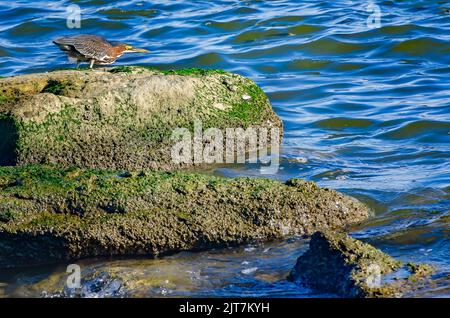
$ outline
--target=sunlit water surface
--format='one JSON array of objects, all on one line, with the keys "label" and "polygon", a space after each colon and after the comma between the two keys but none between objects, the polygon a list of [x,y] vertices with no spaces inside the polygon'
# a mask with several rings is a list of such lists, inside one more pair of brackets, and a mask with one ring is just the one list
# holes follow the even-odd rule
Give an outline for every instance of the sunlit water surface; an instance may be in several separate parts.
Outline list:
[{"label": "sunlit water surface", "polygon": [[[166,69],[186,67],[219,68],[251,77],[267,92],[278,115],[283,119],[286,130],[279,172],[268,177],[282,180],[298,177],[316,181],[322,186],[334,188],[359,198],[373,209],[375,217],[352,231],[354,235],[401,259],[435,264],[438,283],[414,296],[449,296],[450,251],[449,238],[450,176],[450,4],[445,1],[377,1],[381,11],[381,27],[372,29],[367,26],[367,6],[375,1],[277,1],[114,1],[93,0],[89,1],[1,1],[0,9],[0,75],[5,76],[44,71],[72,66],[50,41],[54,38],[66,34],[89,33],[103,35],[112,40],[119,40],[152,50],[150,55],[129,55],[122,58],[116,65],[141,64]],[[239,296],[308,297],[322,296],[285,280],[286,275],[307,245],[301,238],[288,241],[198,253],[182,253],[160,259],[85,260],[80,263],[84,280],[81,296],[89,297],[112,296]],[[49,267],[0,273],[0,294],[7,296],[48,296],[57,295],[76,296],[70,290],[64,289],[66,263]],[[81,30],[68,29],[66,25],[66,7],[76,3],[82,7]],[[248,165],[237,168],[221,169],[216,173],[228,176],[260,176],[259,167]]]}]

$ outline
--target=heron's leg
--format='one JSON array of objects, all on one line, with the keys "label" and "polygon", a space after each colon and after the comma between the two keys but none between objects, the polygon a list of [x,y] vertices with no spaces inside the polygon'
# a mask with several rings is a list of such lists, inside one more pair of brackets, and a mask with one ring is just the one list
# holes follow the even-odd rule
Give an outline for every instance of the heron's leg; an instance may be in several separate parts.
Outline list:
[{"label": "heron's leg", "polygon": [[94,63],[95,62],[92,58],[90,61],[90,65],[89,68],[92,69],[93,69]]},{"label": "heron's leg", "polygon": [[81,61],[80,63],[80,60],[77,60],[77,64],[76,69],[79,69],[80,65]]}]

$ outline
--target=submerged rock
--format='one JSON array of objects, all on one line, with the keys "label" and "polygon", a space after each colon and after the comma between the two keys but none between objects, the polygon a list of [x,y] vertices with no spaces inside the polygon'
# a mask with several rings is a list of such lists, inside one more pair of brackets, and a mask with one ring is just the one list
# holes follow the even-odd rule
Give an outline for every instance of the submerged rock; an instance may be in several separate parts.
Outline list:
[{"label": "submerged rock", "polygon": [[311,288],[324,292],[337,294],[344,297],[400,297],[412,289],[418,288],[423,279],[430,275],[434,269],[427,265],[409,263],[405,266],[387,254],[370,245],[352,238],[346,234],[329,231],[315,232],[311,238],[309,250],[299,257],[295,266],[287,279],[293,281],[298,281]]},{"label": "submerged rock", "polygon": [[[120,169],[137,169],[148,168],[170,170],[191,165],[192,162],[180,164],[170,160],[172,147],[175,142],[171,137],[174,129],[180,127],[193,132],[194,122],[202,122],[202,129],[215,128],[222,130],[229,128],[281,128],[282,123],[273,111],[267,96],[252,80],[238,75],[216,70],[187,69],[176,71],[159,71],[142,67],[119,67],[114,69],[93,71],[71,70],[26,75],[0,79],[0,157],[0,165],[53,164],[68,166]],[[249,144],[249,151],[254,151]]]},{"label": "submerged rock", "polygon": [[362,221],[369,216],[368,209],[358,201],[335,191],[317,187],[315,183],[294,179],[284,183],[267,179],[237,178],[233,179],[190,173],[145,171],[141,173],[120,173],[103,170],[86,170],[75,168],[60,169],[40,166],[0,167],[0,267],[27,266],[64,260],[95,256],[124,255],[157,255],[163,253],[219,247],[296,235],[311,234],[317,230],[342,229],[349,225]]}]

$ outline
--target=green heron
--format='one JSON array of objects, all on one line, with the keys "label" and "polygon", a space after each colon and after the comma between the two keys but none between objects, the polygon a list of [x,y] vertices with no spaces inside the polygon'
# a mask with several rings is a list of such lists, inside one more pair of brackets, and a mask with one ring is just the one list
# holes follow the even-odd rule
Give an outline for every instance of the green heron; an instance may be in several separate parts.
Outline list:
[{"label": "green heron", "polygon": [[90,68],[92,69],[94,65],[106,65],[114,63],[117,59],[125,53],[132,52],[139,52],[143,53],[148,52],[148,50],[137,48],[127,44],[110,42],[102,37],[93,35],[76,35],[78,36],[64,37],[59,38],[53,41],[57,46],[69,56],[69,59],[77,62],[77,69],[82,61],[90,63]]}]

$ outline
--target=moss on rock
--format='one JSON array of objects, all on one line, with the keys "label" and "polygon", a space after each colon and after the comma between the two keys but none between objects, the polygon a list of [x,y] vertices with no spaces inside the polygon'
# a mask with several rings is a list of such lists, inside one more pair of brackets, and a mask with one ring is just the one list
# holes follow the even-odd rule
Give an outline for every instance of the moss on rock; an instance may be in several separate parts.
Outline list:
[{"label": "moss on rock", "polygon": [[[143,67],[119,67],[108,70],[82,71],[59,71],[0,79],[0,139],[14,141],[0,151],[0,164],[9,163],[12,159],[14,164],[57,164],[67,166],[90,167],[114,169],[135,169],[148,168],[170,170],[191,165],[174,163],[171,159],[171,151],[174,141],[170,138],[174,129],[180,127],[187,128],[192,131],[195,121],[201,121],[204,129],[217,128],[225,132],[225,128],[242,128],[255,127],[264,128],[281,127],[282,123],[272,110],[269,100],[262,90],[248,78],[218,70],[187,69],[172,71],[160,71]],[[7,135],[16,135],[16,139],[8,139]]]},{"label": "moss on rock", "polygon": [[[427,278],[433,271],[431,266],[423,264],[414,264],[410,263],[405,266],[387,254],[370,245],[352,238],[346,234],[327,230],[314,233],[311,238],[309,250],[299,257],[295,266],[287,279],[293,281],[298,281],[311,288],[324,292],[337,294],[344,297],[360,298],[399,297],[411,290],[418,287],[420,282]],[[401,271],[406,272],[406,277],[403,273],[398,277],[394,274]]]},{"label": "moss on rock", "polygon": [[92,170],[35,166],[0,168],[0,205],[3,211],[0,217],[0,267],[22,266],[92,256],[121,255],[155,255],[184,250],[192,250],[233,245],[254,241],[267,240],[294,235],[310,234],[320,229],[342,229],[349,225],[362,221],[369,216],[367,208],[356,200],[334,191],[320,188],[311,182],[301,182],[293,180],[287,183],[264,179],[240,178],[233,179],[181,172],[165,172],[145,171],[137,173],[119,173],[106,170]]}]

